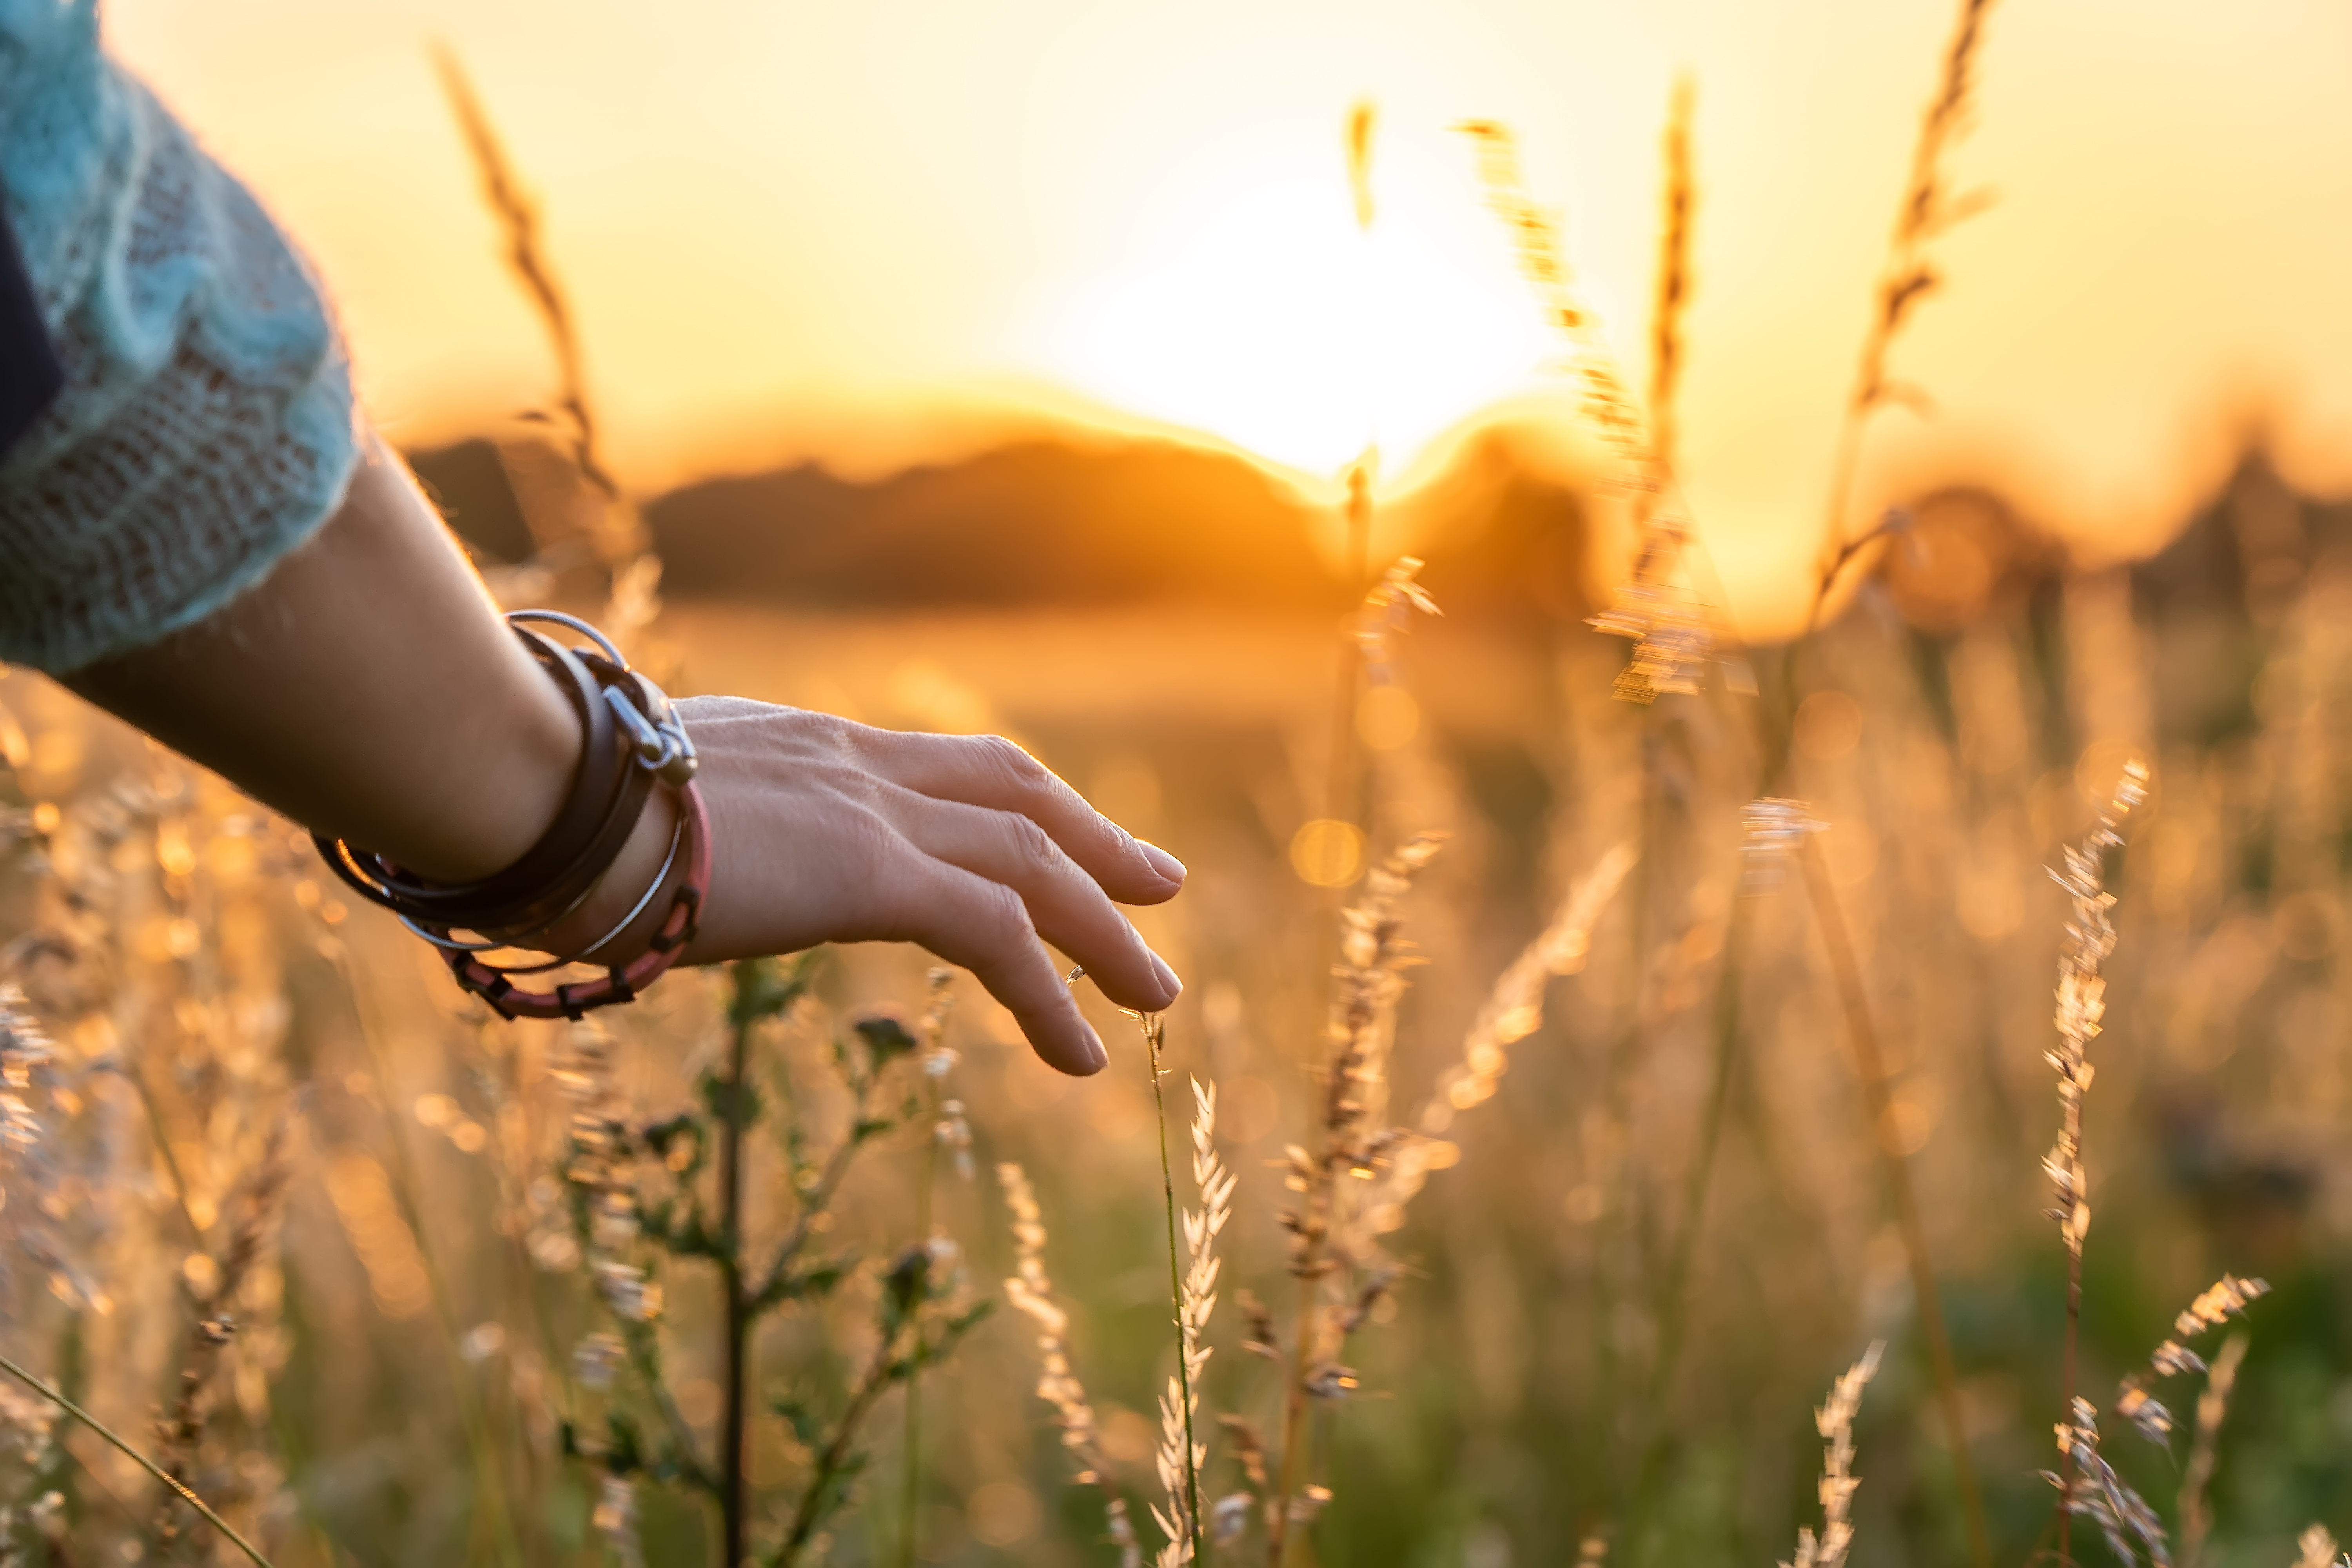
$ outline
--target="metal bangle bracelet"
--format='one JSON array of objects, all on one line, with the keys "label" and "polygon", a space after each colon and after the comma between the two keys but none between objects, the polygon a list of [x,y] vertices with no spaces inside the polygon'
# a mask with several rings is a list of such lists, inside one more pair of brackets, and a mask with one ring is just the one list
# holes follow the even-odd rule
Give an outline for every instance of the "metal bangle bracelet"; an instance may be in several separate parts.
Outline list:
[{"label": "metal bangle bracelet", "polygon": [[[601,938],[578,952],[535,965],[510,968],[500,965],[502,973],[522,974],[543,973],[584,961],[623,934],[641,915],[669,879],[684,837],[685,824],[683,815],[674,827],[667,856],[656,874],[635,905]],[[506,940],[468,942],[435,932],[405,914],[396,917],[412,933],[446,952],[476,953],[517,948],[571,913],[595,889],[593,883],[570,907],[541,926]]]},{"label": "metal bangle bracelet", "polygon": [[686,833],[686,816],[681,812],[675,825],[668,851],[656,875],[636,902],[605,935],[564,962],[576,963],[584,961],[624,933],[643,913],[668,881]]},{"label": "metal bangle bracelet", "polygon": [[510,625],[537,621],[562,625],[589,638],[609,661],[625,669],[629,668],[626,660],[614,643],[597,628],[583,619],[562,612],[541,609],[522,609],[504,612],[504,619]]},{"label": "metal bangle bracelet", "polygon": [[[591,881],[564,908],[540,923],[526,929],[507,939],[467,942],[443,934],[421,923],[412,916],[395,911],[395,918],[413,934],[446,952],[473,953],[527,946],[528,939],[542,932],[572,914],[592,896],[600,883]],[[449,927],[445,930],[464,928]]]}]

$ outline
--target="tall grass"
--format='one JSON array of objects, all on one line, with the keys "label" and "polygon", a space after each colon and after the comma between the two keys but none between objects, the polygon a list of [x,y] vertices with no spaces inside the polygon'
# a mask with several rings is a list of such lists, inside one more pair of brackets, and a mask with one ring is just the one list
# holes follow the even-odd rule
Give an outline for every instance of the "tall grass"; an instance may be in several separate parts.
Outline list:
[{"label": "tall grass", "polygon": [[[1957,626],[1899,624],[1904,579],[1851,511],[1868,420],[1911,397],[1891,366],[1965,199],[1949,192],[1988,7],[1970,0],[1940,64],[1839,441],[1820,584],[1828,609],[1866,572],[1869,603],[1751,664],[1721,618],[1675,433],[1698,185],[1689,94],[1671,113],[1647,388],[1635,396],[1500,125],[1473,127],[1485,180],[1631,503],[1633,569],[1598,620],[1629,652],[1570,633],[1481,668],[1541,675],[1515,746],[1550,798],[1513,805],[1468,720],[1481,675],[1436,676],[1482,629],[1431,621],[1417,563],[1356,563],[1330,779],[1263,763],[1285,740],[1178,729],[1144,747],[1195,889],[1164,916],[1201,1000],[1146,1024],[1147,1073],[1054,1084],[948,979],[855,950],[677,979],[610,1029],[506,1026],[456,1009],[394,933],[332,900],[285,826],[28,680],[1,689],[0,1109],[7,1396],[0,1536],[22,1561],[194,1561],[227,1542],[278,1562],[1119,1563],[1767,1563],[1911,1562],[2074,1560],[2077,1517],[2127,1562],[2331,1562],[2351,1472],[2329,1415],[2352,1369],[2331,1328],[2341,1226],[2315,1182],[2341,1166],[2346,696],[2325,659],[2345,574],[2315,554],[2306,594],[2239,650],[2265,672],[2225,722],[2122,724],[2086,706],[2082,671],[2135,653],[2052,635],[2051,584],[2024,582]],[[444,68],[518,272],[551,328],[574,456],[593,484],[604,470],[571,321],[530,205],[470,90]],[[1357,690],[1408,681],[1432,721],[1409,747],[1368,755],[1351,740]],[[2054,1069],[2059,1268],[2030,1193]],[[650,558],[595,546],[596,593],[652,606]],[[1018,1331],[987,1331],[970,1272],[997,1268]],[[999,1173],[1001,1215],[947,1177],[978,1150]],[[1370,222],[1370,112],[1349,122],[1352,194]],[[1296,853],[1315,816],[1354,833],[1344,865]],[[1045,726],[1042,742],[1082,773],[1111,742]],[[2095,804],[2123,737],[2158,748]],[[1162,1100],[1176,1071],[1194,1095],[1181,1134]],[[2198,1348],[2259,1301],[2256,1331]],[[1879,1353],[1914,1326],[1922,1364]],[[2053,896],[2038,862],[2068,839]],[[1369,468],[1350,526],[1370,540]],[[920,995],[911,1024],[872,1004]]]}]

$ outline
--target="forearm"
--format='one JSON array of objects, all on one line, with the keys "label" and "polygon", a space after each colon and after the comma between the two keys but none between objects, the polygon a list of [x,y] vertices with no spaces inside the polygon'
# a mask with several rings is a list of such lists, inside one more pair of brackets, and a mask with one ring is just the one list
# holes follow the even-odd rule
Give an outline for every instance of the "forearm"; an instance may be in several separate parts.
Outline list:
[{"label": "forearm", "polygon": [[355,473],[341,508],[310,542],[288,555],[260,584],[198,625],[136,652],[87,668],[66,679],[71,688],[307,826],[352,840],[431,878],[468,880],[515,862],[552,822],[580,755],[580,725],[559,689],[506,627],[452,537],[396,458],[374,447]]}]

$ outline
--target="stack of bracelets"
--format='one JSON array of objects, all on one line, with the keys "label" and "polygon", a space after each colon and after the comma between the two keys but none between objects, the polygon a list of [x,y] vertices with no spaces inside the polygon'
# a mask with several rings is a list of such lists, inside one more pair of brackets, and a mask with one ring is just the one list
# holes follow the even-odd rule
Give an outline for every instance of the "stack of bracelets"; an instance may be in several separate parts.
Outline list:
[{"label": "stack of bracelets", "polygon": [[[676,963],[694,935],[712,868],[708,814],[693,781],[697,752],[663,691],[628,664],[610,641],[584,621],[552,611],[523,610],[508,614],[509,625],[570,700],[586,737],[581,762],[553,824],[536,845],[506,869],[468,884],[419,879],[385,857],[321,835],[315,839],[327,862],[361,896],[394,912],[408,929],[439,949],[459,984],[507,1018],[580,1018],[587,1010],[628,1001]],[[542,951],[532,942],[585,903],[631,837],[657,780],[677,794],[679,811],[667,857],[641,897],[603,936],[576,951],[525,965],[494,964],[483,955],[510,950]],[[682,858],[686,867],[666,916],[644,952],[625,963],[607,965],[599,977],[541,991],[518,987],[514,979],[589,962],[634,926],[670,880]],[[524,626],[525,622],[556,623],[588,637],[594,648],[572,648]]]}]

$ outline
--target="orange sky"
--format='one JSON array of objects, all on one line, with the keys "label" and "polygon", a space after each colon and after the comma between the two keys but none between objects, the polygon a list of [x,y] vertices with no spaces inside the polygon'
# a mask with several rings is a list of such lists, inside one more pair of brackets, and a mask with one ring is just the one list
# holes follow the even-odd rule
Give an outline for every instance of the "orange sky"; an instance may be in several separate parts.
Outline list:
[{"label": "orange sky", "polygon": [[[1659,123],[1677,69],[1697,80],[1698,292],[1690,317],[1683,478],[1737,616],[1762,633],[1812,552],[1832,438],[1915,127],[1951,16],[1943,0],[1664,0],[1639,7],[1591,0],[887,0],[784,6],[769,0],[379,0],[365,7],[279,0],[110,0],[112,41],[305,242],[335,291],[374,416],[401,442],[430,442],[542,400],[550,375],[536,326],[506,279],[425,52],[437,36],[464,58],[542,205],[621,468],[642,486],[813,452],[856,468],[902,460],[942,441],[936,410],[1093,404],[1206,431],[1292,466],[1326,473],[1377,437],[1395,474],[1432,436],[1497,400],[1542,386],[1546,342],[1450,123],[1493,116],[1521,132],[1535,194],[1561,211],[1570,254],[1637,381],[1656,218]],[[1873,439],[1869,494],[1948,475],[1994,479],[2095,552],[2145,546],[2214,481],[2255,426],[2303,485],[2352,490],[2352,17],[2339,0],[2191,6],[2174,0],[2001,0],[1982,59],[1977,124],[1956,169],[2000,200],[1942,247],[1949,289],[1923,311],[1896,363],[1937,400],[1932,418],[1888,415]],[[1381,104],[1375,238],[1359,240],[1349,211],[1340,124],[1360,96]]]}]

